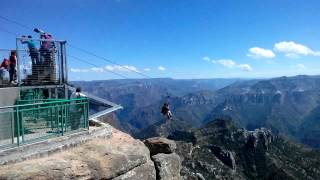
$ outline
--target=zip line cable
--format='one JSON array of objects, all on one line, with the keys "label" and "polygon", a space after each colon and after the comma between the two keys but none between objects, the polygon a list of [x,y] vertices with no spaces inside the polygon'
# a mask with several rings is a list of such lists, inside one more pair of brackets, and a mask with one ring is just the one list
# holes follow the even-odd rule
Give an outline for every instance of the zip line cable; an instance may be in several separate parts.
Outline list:
[{"label": "zip line cable", "polygon": [[[90,51],[86,50],[83,49],[70,44],[66,44],[70,47],[74,49],[78,50],[95,57],[105,61],[112,64],[116,65],[133,72],[147,78],[151,78],[149,79],[153,78],[150,76],[135,70],[129,68],[125,66],[113,61],[102,56],[100,56]],[[0,18],[4,20],[15,24],[26,29],[34,31],[32,30],[34,29],[26,25],[10,19],[6,17],[0,15]]]},{"label": "zip line cable", "polygon": [[[77,60],[79,61],[90,65],[95,67],[100,68],[100,67],[96,65],[85,60],[84,60],[72,55],[66,55],[69,57],[75,59],[73,60]],[[117,73],[111,70],[105,69],[103,70],[107,70],[109,72],[121,77],[126,79],[130,79],[130,78],[123,75],[119,73]]]},{"label": "zip line cable", "polygon": [[24,24],[18,22],[10,19],[6,17],[0,15],[0,18],[8,22],[10,22],[17,25],[26,29],[32,29],[32,28]]},{"label": "zip line cable", "polygon": [[[116,62],[110,60],[104,57],[98,55],[94,53],[87,50],[85,50],[81,48],[68,44],[69,47],[76,49],[90,55],[105,61],[112,64],[123,67],[124,68],[128,70],[138,74],[140,75],[151,79],[152,77],[143,73],[133,70]],[[6,17],[0,15],[0,19],[2,19],[8,22],[10,22],[26,29],[33,31],[33,28],[26,25],[10,19]],[[73,56],[74,59],[78,59],[80,61],[85,62],[92,65],[97,67],[97,66],[91,63],[75,57]],[[18,36],[18,35],[9,31],[2,29],[2,31],[3,31],[16,36],[17,38]],[[109,72],[111,72],[127,79],[130,79],[118,73],[116,73],[112,71]],[[69,57],[73,57],[71,56],[69,55]]]},{"label": "zip line cable", "polygon": [[68,44],[68,46],[72,48],[83,52],[90,55],[105,61],[107,62],[115,65],[120,66],[123,68],[136,73],[147,78],[152,78],[152,77],[145,74],[131,69],[125,66],[113,61],[106,58],[98,55],[87,50],[85,50],[81,48],[77,47],[73,45]]},{"label": "zip line cable", "polygon": [[[99,66],[89,62],[85,60],[84,60],[72,55],[68,55],[68,57],[75,59],[73,60],[77,60],[79,61],[90,65],[95,67],[100,68]],[[119,73],[117,73],[113,71],[106,69],[105,70],[118,76],[123,78],[130,79],[130,78],[123,75]],[[2,28],[0,28],[0,31],[2,31],[10,34],[16,36],[18,36],[18,34],[8,31]],[[8,50],[6,49],[0,49],[1,50]]]},{"label": "zip line cable", "polygon": [[16,37],[19,35],[16,33],[11,32],[1,27],[0,26],[0,31],[8,33]]}]

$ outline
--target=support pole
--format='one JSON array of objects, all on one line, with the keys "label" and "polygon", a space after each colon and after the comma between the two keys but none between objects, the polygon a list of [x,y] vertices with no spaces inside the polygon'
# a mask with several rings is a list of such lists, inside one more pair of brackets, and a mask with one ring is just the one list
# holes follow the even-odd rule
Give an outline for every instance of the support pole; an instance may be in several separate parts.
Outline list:
[{"label": "support pole", "polygon": [[20,61],[19,50],[19,46],[18,42],[19,40],[17,37],[16,42],[16,53],[17,63],[16,61],[17,67],[16,66],[17,70],[16,75],[17,77],[18,85],[20,88],[21,84],[20,69]]}]

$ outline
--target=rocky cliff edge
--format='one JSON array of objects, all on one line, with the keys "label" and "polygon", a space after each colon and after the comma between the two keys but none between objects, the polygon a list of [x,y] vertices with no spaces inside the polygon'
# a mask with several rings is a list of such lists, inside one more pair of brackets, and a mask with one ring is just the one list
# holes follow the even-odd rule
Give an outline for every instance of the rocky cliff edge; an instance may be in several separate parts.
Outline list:
[{"label": "rocky cliff edge", "polygon": [[[154,157],[155,161],[151,159],[149,149],[140,141],[133,138],[129,135],[122,132],[112,127],[112,135],[107,137],[96,137],[88,141],[82,143],[74,147],[67,148],[58,152],[49,154],[45,157],[37,157],[15,162],[0,166],[0,179],[103,179],[126,180],[144,180],[163,179],[162,176],[170,176],[170,174],[177,175],[173,179],[180,179],[180,171],[181,163],[178,155],[172,154],[158,154],[158,156]],[[159,171],[159,169],[167,168],[163,166],[167,166],[168,168],[175,167],[175,172],[170,171],[170,172]],[[165,162],[168,157],[172,161],[172,157],[176,158],[172,165],[170,161]]]}]

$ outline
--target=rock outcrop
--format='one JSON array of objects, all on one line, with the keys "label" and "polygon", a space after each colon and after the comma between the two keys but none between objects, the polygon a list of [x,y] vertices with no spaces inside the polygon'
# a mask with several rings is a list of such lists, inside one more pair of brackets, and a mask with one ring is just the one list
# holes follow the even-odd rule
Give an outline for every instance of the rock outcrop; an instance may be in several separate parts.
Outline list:
[{"label": "rock outcrop", "polygon": [[221,147],[212,145],[208,148],[213,152],[215,156],[221,160],[224,164],[228,166],[232,169],[235,170],[236,168],[236,164],[234,156],[232,152],[222,149]]},{"label": "rock outcrop", "polygon": [[152,156],[152,159],[154,162],[157,174],[157,179],[160,180],[179,180],[181,179],[180,174],[181,164],[180,157],[176,154],[175,153],[169,154],[165,154],[162,153]]},{"label": "rock outcrop", "polygon": [[154,163],[156,170],[156,174],[157,180],[181,180],[180,172],[181,168],[181,161],[179,156],[175,152],[176,148],[176,144],[174,141],[161,137],[156,137],[145,140],[144,142],[149,149],[151,154],[151,158],[154,162]]},{"label": "rock outcrop", "polygon": [[144,141],[145,145],[149,148],[151,155],[156,155],[154,154],[162,153],[169,154],[174,152],[176,148],[176,143],[174,141],[161,137],[153,137],[155,138],[150,138]]},{"label": "rock outcrop", "polygon": [[76,147],[67,149],[49,156],[41,158],[28,160],[21,162],[0,166],[0,179],[105,179],[128,180],[152,180],[156,179],[156,171],[148,149],[141,141],[133,139],[132,137],[115,129],[112,129],[112,136],[109,138],[96,138],[88,142],[81,144]]}]

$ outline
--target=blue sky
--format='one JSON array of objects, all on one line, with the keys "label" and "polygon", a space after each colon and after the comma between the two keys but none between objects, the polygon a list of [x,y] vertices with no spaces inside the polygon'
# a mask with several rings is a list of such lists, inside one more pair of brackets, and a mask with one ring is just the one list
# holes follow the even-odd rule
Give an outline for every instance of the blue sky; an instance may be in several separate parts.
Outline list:
[{"label": "blue sky", "polygon": [[[47,1],[37,0],[31,1],[22,0],[18,1],[2,1],[0,8],[1,15],[32,27],[39,27],[53,34],[56,39],[65,39],[69,43],[90,51],[107,58],[135,71],[139,71],[152,77],[194,78],[237,77],[252,78],[286,76],[301,74],[320,74],[320,13],[320,2],[316,0],[270,0],[266,1],[256,0],[163,0],[159,1],[147,0],[64,0]],[[96,64],[100,68],[94,68],[87,64],[68,58],[70,75],[71,80],[85,80],[119,78],[106,70],[110,70],[134,78],[142,77],[136,73],[128,72],[126,68],[113,65],[84,53],[68,48],[68,54],[79,57]],[[31,31],[0,19],[0,28],[19,34],[30,34],[36,36]],[[0,30],[0,48],[15,48],[15,37]],[[0,58],[6,55],[1,51]]]}]

